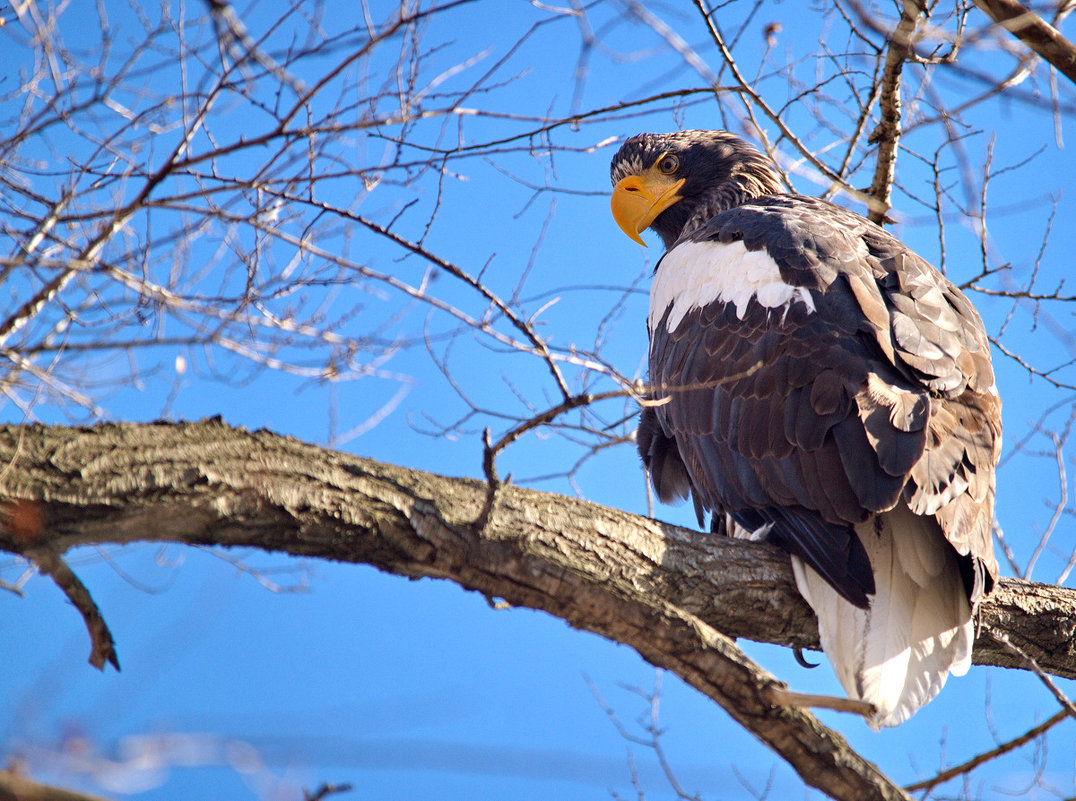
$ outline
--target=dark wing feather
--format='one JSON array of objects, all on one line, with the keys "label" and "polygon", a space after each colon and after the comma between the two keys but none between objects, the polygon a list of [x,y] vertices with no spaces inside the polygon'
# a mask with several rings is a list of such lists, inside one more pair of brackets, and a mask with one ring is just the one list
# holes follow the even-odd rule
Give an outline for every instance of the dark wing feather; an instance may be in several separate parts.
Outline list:
[{"label": "dark wing feather", "polygon": [[652,483],[659,499],[665,503],[673,503],[689,498],[691,486],[690,480],[674,439],[665,436],[655,415],[653,407],[644,406],[640,415],[640,419],[636,432],[636,444],[644,465],[650,474]]},{"label": "dark wing feather", "polygon": [[671,402],[648,411],[664,437],[673,442],[693,494],[707,509],[729,513],[749,529],[772,523],[770,537],[806,560],[849,600],[862,606],[873,585],[869,563],[850,527],[905,500],[916,514],[932,515],[965,563],[973,603],[989,588],[997,571],[989,532],[1001,422],[985,334],[974,308],[951,283],[887,232],[846,210],[812,198],[775,196],[758,199],[720,214],[689,236],[693,243],[742,241],[749,250],[765,250],[775,261],[785,282],[809,290],[815,310],[796,300],[788,308],[769,310],[751,300],[740,318],[734,305],[717,302],[688,312],[671,332],[657,309],[650,353],[651,380],[658,386],[695,388],[672,392]]},{"label": "dark wing feather", "polygon": [[[672,333],[666,330],[663,319],[652,336],[651,381],[670,387],[697,387],[675,391],[669,403],[652,409],[665,435],[675,440],[690,479],[692,491],[707,509],[729,513],[747,529],[772,524],[770,537],[811,564],[852,602],[865,606],[866,594],[874,590],[868,561],[850,527],[869,515],[849,482],[832,429],[852,412],[851,391],[837,365],[849,356],[836,338],[824,339],[828,347],[812,355],[811,329],[818,328],[817,319],[805,326],[786,320],[784,325],[767,326],[765,309],[749,308],[742,327],[717,325],[700,329],[702,310],[692,310]],[[824,377],[843,386],[815,390],[813,361],[828,361],[831,367]],[[775,347],[756,347],[763,337],[778,339]],[[799,384],[787,399],[783,394],[789,384]],[[903,479],[891,489],[894,503]],[[735,317],[733,306],[725,311]]]}]

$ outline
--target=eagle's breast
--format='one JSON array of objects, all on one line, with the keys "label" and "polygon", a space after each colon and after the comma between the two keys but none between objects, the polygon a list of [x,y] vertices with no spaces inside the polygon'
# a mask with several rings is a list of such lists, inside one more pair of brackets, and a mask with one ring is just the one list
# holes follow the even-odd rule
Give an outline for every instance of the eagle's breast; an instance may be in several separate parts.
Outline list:
[{"label": "eagle's breast", "polygon": [[674,247],[660,261],[651,287],[649,327],[652,334],[663,316],[668,332],[674,332],[691,310],[704,308],[714,303],[733,304],[739,319],[743,320],[752,299],[766,310],[781,312],[786,311],[792,303],[801,303],[811,312],[815,311],[813,298],[806,288],[789,284],[782,278],[778,265],[766,250],[750,250],[739,240],[725,243],[716,241],[684,241]]}]

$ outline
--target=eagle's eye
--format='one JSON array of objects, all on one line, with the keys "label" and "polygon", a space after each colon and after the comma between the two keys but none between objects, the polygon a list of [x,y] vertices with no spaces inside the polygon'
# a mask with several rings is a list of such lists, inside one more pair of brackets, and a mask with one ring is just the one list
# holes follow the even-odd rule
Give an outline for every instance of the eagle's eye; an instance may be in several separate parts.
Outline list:
[{"label": "eagle's eye", "polygon": [[658,169],[662,174],[669,175],[673,174],[678,170],[680,163],[678,157],[672,154],[665,154],[659,161],[657,165]]}]

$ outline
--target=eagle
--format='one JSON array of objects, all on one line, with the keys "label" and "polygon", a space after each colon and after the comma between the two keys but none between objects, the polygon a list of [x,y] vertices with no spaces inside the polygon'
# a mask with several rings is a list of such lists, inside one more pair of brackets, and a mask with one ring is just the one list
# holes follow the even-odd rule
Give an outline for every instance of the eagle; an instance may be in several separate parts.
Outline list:
[{"label": "eagle", "polygon": [[848,696],[874,706],[866,722],[874,729],[901,724],[939,692],[950,673],[963,676],[970,666],[978,605],[992,590],[999,570],[991,541],[996,469],[1001,439],[1000,404],[983,323],[967,297],[941,273],[884,229],[842,206],[786,191],[773,162],[741,138],[725,131],[690,130],[664,134],[642,133],[626,140],[611,162],[612,213],[621,230],[641,245],[643,230],[655,231],[667,248],[654,270],[649,302],[649,398],[643,405],[635,440],[655,491],[663,502],[693,499],[702,527],[704,511],[712,513],[711,531],[769,541],[789,553],[797,587],[818,617],[821,646]]}]

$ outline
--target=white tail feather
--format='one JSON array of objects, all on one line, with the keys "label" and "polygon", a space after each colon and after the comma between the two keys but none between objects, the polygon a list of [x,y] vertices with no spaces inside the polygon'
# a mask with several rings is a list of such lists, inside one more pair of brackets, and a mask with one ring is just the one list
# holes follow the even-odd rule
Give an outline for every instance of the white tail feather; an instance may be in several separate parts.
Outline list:
[{"label": "white tail feather", "polygon": [[797,586],[818,617],[821,645],[849,697],[873,703],[878,712],[866,722],[874,729],[901,724],[940,692],[950,672],[961,676],[969,669],[974,635],[971,611],[953,549],[946,543],[933,518],[915,516],[902,502],[891,511],[856,528],[874,571],[876,591],[867,610],[859,609],[841,597],[812,569],[794,556],[792,560]]}]

